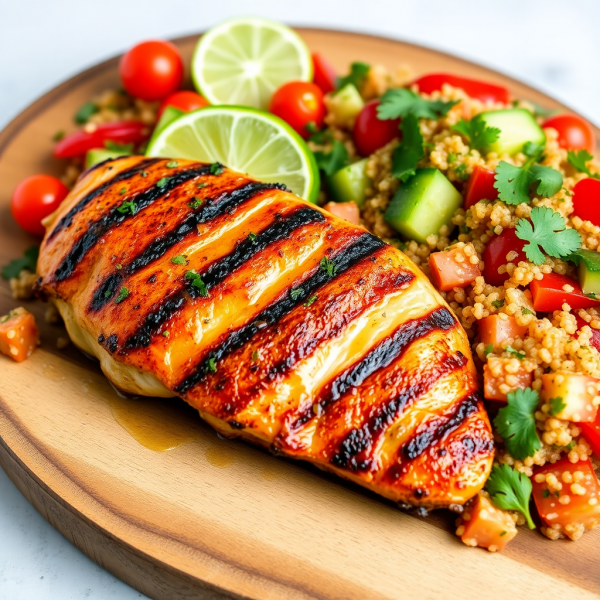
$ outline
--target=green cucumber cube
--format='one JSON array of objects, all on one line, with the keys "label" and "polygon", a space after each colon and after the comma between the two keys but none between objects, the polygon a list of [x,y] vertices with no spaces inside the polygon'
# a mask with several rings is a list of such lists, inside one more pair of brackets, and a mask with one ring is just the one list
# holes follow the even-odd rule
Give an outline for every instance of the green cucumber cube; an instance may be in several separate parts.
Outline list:
[{"label": "green cucumber cube", "polygon": [[581,249],[576,253],[580,260],[578,271],[578,279],[584,293],[598,295],[600,298],[600,252],[585,249]]},{"label": "green cucumber cube", "polygon": [[497,128],[501,131],[498,140],[484,149],[488,152],[495,152],[499,154],[506,154],[513,155],[520,151],[526,142],[533,142],[540,145],[545,144],[546,137],[542,129],[536,121],[532,113],[522,108],[514,108],[480,113],[478,118],[484,121],[487,126]]},{"label": "green cucumber cube", "polygon": [[117,158],[122,156],[126,156],[132,153],[125,151],[110,150],[105,148],[94,148],[96,149],[91,149],[86,153],[85,162],[85,168],[87,169],[106,160],[111,159]]},{"label": "green cucumber cube", "polygon": [[366,158],[344,167],[331,176],[327,178],[327,184],[333,196],[335,201],[340,202],[354,201],[361,209],[364,205],[366,191],[371,182],[366,173],[366,167],[368,159]]},{"label": "green cucumber cube", "polygon": [[335,114],[337,120],[341,122],[354,119],[364,107],[364,102],[358,90],[353,84],[349,83],[332,95],[329,106],[329,110]]}]

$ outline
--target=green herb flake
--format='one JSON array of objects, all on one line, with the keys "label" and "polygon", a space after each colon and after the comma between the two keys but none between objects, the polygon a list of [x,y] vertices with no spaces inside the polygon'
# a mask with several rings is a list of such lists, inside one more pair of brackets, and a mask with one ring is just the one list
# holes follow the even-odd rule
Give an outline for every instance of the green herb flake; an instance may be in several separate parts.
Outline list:
[{"label": "green herb flake", "polygon": [[208,289],[206,285],[203,281],[200,275],[194,270],[188,270],[185,274],[185,279],[191,281],[191,285],[199,291],[200,295],[204,297],[208,297]]},{"label": "green herb flake", "polygon": [[502,537],[508,533],[506,532],[508,531],[504,530],[500,533],[500,537]]},{"label": "green herb flake", "polygon": [[165,337],[169,337],[170,335],[170,331],[166,330],[162,332],[162,335]]},{"label": "green herb flake", "polygon": [[179,166],[179,163],[176,161],[171,161],[165,164],[167,165],[164,165],[168,168],[175,168]]},{"label": "green herb flake", "polygon": [[95,103],[91,102],[87,102],[78,109],[74,116],[75,123],[82,125],[86,123],[91,117],[93,115],[99,111],[99,107]]},{"label": "green herb flake", "polygon": [[196,184],[196,186],[199,190],[200,189],[204,188],[208,186],[208,184],[204,182],[203,182]]},{"label": "green herb flake", "polygon": [[505,350],[520,360],[523,360],[526,356],[526,354],[515,349],[510,346],[507,346]]},{"label": "green herb flake", "polygon": [[219,163],[212,163],[210,167],[210,173],[214,175],[219,175],[223,173],[224,169],[224,167]]},{"label": "green herb flake", "polygon": [[130,201],[124,201],[121,205],[117,207],[117,211],[124,215],[130,214],[131,215],[135,215],[137,211],[137,207],[135,203]]},{"label": "green herb flake", "polygon": [[185,255],[180,254],[172,258],[171,261],[174,264],[180,265],[184,265],[188,264],[188,262]]},{"label": "green herb flake", "polygon": [[484,354],[486,357],[491,353],[492,353],[494,348],[493,345],[494,344],[490,344],[485,348],[484,353]]},{"label": "green herb flake", "polygon": [[260,358],[259,352],[256,349],[252,354],[252,360],[254,361],[258,361]]},{"label": "green herb flake", "polygon": [[324,256],[320,262],[320,268],[325,271],[326,271],[329,276],[332,277],[337,273],[337,267],[333,261],[326,256]]},{"label": "green herb flake", "polygon": [[59,130],[52,136],[52,140],[56,142],[57,142],[63,139],[65,136],[66,135],[64,130]]},{"label": "green herb flake", "polygon": [[574,151],[569,150],[567,153],[567,160],[572,166],[580,172],[584,173],[593,178],[600,179],[600,174],[592,173],[586,164],[594,158],[587,150],[583,149],[584,150]]},{"label": "green herb flake", "polygon": [[550,495],[550,493],[548,489],[545,489],[542,491],[542,495],[544,498],[548,498]]},{"label": "green herb flake", "polygon": [[495,172],[495,182],[494,187],[499,191],[499,199],[510,205],[516,205],[530,202],[530,190],[533,185],[536,194],[547,198],[557,193],[563,187],[563,179],[562,174],[551,167],[533,164],[534,159],[530,158],[521,168],[500,160]]},{"label": "green herb flake", "polygon": [[303,288],[299,287],[291,289],[290,294],[292,300],[296,301],[304,292]]},{"label": "green herb flake", "polygon": [[211,357],[208,361],[208,371],[214,373],[218,372],[217,371],[216,357]]},{"label": "green herb flake", "polygon": [[474,149],[481,150],[490,147],[500,136],[500,129],[488,126],[483,119],[478,116],[468,121],[462,119],[455,125],[451,129],[459,133],[465,137],[468,142],[470,147]]},{"label": "green herb flake", "polygon": [[564,402],[562,397],[556,397],[549,400],[550,404],[550,408],[549,413],[552,416],[556,416],[566,408],[566,403]]},{"label": "green herb flake", "polygon": [[160,189],[163,189],[168,183],[170,179],[171,178],[165,177],[163,177],[156,182],[156,186]]},{"label": "green herb flake", "polygon": [[501,300],[496,300],[491,303],[495,308],[499,309],[503,307],[505,302],[503,299],[499,299]]},{"label": "green herb flake", "polygon": [[536,315],[536,313],[527,308],[522,308],[521,310],[522,314],[527,315]]},{"label": "green herb flake", "polygon": [[31,273],[35,273],[39,254],[39,246],[31,246],[24,251],[23,257],[11,260],[8,264],[3,267],[1,273],[3,279],[8,280],[14,278],[18,278],[22,270],[26,270]]},{"label": "green herb flake", "polygon": [[457,176],[460,180],[465,181],[469,179],[470,175],[466,172],[467,166],[464,162],[455,168],[455,172]]},{"label": "green herb flake", "polygon": [[400,126],[402,133],[402,140],[399,146],[394,149],[392,156],[392,175],[405,183],[409,178],[415,174],[419,161],[424,157],[423,140],[417,117],[409,113],[402,121]]},{"label": "green herb flake", "polygon": [[141,171],[140,175],[145,178],[148,176],[148,172],[144,170],[145,171]]},{"label": "green herb flake", "polygon": [[120,289],[118,297],[116,298],[115,303],[118,304],[120,303],[128,297],[130,293],[128,289],[124,286]]},{"label": "green herb flake", "polygon": [[123,195],[127,192],[127,188],[123,188],[119,191],[119,195]]},{"label": "green herb flake", "polygon": [[249,239],[254,245],[257,241],[257,237],[258,237],[255,233],[251,232],[250,232],[248,236]]},{"label": "green herb flake", "polygon": [[452,165],[455,161],[456,163],[457,156],[455,153],[449,153],[447,157],[447,161],[449,165]]},{"label": "green herb flake", "polygon": [[314,295],[310,297],[309,297],[303,306],[305,307],[309,307],[317,300],[318,296]]},{"label": "green herb flake", "polygon": [[112,290],[107,290],[104,292],[104,296],[105,298],[109,298],[112,294],[113,293]]},{"label": "green herb flake", "polygon": [[331,149],[329,152],[319,151],[314,152],[314,155],[317,165],[327,176],[331,176],[342,168],[350,163],[349,155],[345,145],[341,142],[337,140],[333,140]]},{"label": "green herb flake", "polygon": [[459,101],[426,100],[416,93],[411,90],[405,88],[391,89],[384,93],[377,109],[379,120],[387,120],[407,117],[408,115],[412,115],[417,118],[436,119],[446,115],[451,108],[456,105]]},{"label": "green herb flake", "polygon": [[123,144],[125,143],[120,143],[109,140],[104,142],[104,147],[109,150],[113,152],[121,153],[124,155],[131,155],[133,151],[134,147],[134,143]]},{"label": "green herb flake", "polygon": [[515,510],[521,512],[525,518],[530,529],[535,529],[529,508],[529,503],[532,491],[532,484],[530,479],[522,473],[515,470],[507,464],[494,465],[485,486],[494,504],[498,507],[505,510]]},{"label": "green herb flake", "polygon": [[367,76],[371,67],[366,63],[357,61],[352,63],[350,67],[350,73],[343,77],[338,78],[337,82],[336,89],[340,90],[348,84],[353,84],[359,91],[363,82]]},{"label": "green herb flake", "polygon": [[189,203],[188,201],[188,206],[194,210],[198,209],[203,203],[203,200],[197,197],[193,197],[193,198]]}]

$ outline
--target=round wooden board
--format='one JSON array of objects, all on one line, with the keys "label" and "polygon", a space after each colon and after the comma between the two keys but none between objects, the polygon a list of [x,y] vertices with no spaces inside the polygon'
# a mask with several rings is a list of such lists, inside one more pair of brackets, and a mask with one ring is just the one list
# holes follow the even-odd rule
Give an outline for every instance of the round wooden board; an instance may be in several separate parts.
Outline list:
[{"label": "round wooden board", "polygon": [[[45,325],[43,304],[28,304],[42,326],[43,345],[26,363],[18,364],[0,356],[0,464],[25,496],[47,520],[94,561],[154,599],[199,598],[426,598],[459,597],[463,599],[521,597],[590,599],[600,594],[600,536],[592,532],[577,543],[548,541],[539,534],[522,530],[504,553],[496,555],[464,547],[452,534],[452,516],[441,512],[423,520],[404,513],[386,501],[304,465],[279,459],[240,442],[222,440],[180,401],[120,400],[96,365],[72,348],[56,351],[55,339],[64,333],[60,327]],[[20,179],[35,172],[60,173],[63,166],[50,156],[55,131],[70,128],[76,109],[101,91],[119,86],[116,57],[63,83],[30,106],[0,134],[0,264],[4,264],[34,242],[16,229],[9,213],[9,196]],[[342,72],[353,59],[392,67],[408,64],[416,75],[434,71],[450,71],[504,83],[516,94],[550,108],[562,108],[558,102],[516,81],[476,65],[431,50],[391,40],[350,33],[310,29],[299,30],[311,48],[322,53]],[[0,289],[0,315],[15,307],[6,283]],[[190,56],[197,36],[175,40],[187,60]]]}]

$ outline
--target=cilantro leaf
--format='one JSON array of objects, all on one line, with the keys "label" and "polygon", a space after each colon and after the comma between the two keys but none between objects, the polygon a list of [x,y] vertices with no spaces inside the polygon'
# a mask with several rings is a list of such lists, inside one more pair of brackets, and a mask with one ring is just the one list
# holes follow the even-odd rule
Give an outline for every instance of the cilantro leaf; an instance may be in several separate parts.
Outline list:
[{"label": "cilantro leaf", "polygon": [[210,173],[214,175],[219,175],[223,173],[224,169],[223,165],[217,162],[214,163],[210,165]]},{"label": "cilantro leaf", "polygon": [[124,215],[130,214],[131,215],[135,215],[137,211],[137,207],[135,203],[130,201],[124,201],[121,205],[116,208],[118,212]]},{"label": "cilantro leaf", "polygon": [[582,172],[593,178],[600,179],[600,175],[596,173],[592,174],[587,164],[587,163],[595,157],[586,150],[585,149],[578,151],[572,151],[570,149],[567,153],[567,159],[570,164],[576,169],[580,172]]},{"label": "cilantro leaf", "polygon": [[600,271],[600,252],[597,251],[580,248],[576,252],[564,258],[574,263],[578,267],[582,261],[584,263],[588,271],[595,272]]},{"label": "cilantro leaf", "polygon": [[526,356],[526,354],[515,349],[510,346],[507,346],[505,350],[520,360],[523,360]]},{"label": "cilantro leaf", "polygon": [[291,289],[290,294],[291,297],[294,301],[298,299],[303,293],[303,288],[300,287]]},{"label": "cilantro leaf", "polygon": [[531,159],[521,167],[514,166],[504,161],[500,162],[496,169],[494,186],[499,192],[499,198],[508,204],[514,205],[530,202],[530,187],[537,182],[536,193],[544,197],[550,197],[561,189],[563,182],[562,174],[551,167],[531,164]]},{"label": "cilantro leaf", "polygon": [[551,167],[533,164],[530,168],[530,172],[532,179],[532,183],[537,183],[536,193],[544,197],[548,198],[557,193],[562,188],[563,182],[563,178],[561,173]]},{"label": "cilantro leaf", "polygon": [[353,84],[359,91],[364,80],[367,76],[371,67],[370,65],[363,62],[353,62],[350,67],[350,73],[343,77],[339,77],[337,81],[336,90],[339,90],[348,84]]},{"label": "cilantro leaf", "polygon": [[8,280],[14,278],[18,278],[22,270],[27,270],[32,273],[36,273],[36,268],[39,252],[39,246],[31,246],[24,251],[23,257],[14,259],[2,268],[1,274],[3,279]]},{"label": "cilantro leaf", "polygon": [[74,116],[74,121],[78,124],[83,125],[89,120],[91,116],[99,111],[99,107],[95,103],[91,102],[87,102],[78,109]]},{"label": "cilantro leaf", "polygon": [[191,285],[198,290],[201,296],[208,297],[208,289],[207,285],[203,281],[201,276],[194,269],[186,271],[185,276],[185,280],[191,281]]},{"label": "cilantro leaf", "polygon": [[471,148],[479,150],[491,146],[500,136],[500,129],[493,127],[489,127],[480,117],[476,117],[469,121],[462,119],[451,128],[463,135],[467,140]]},{"label": "cilantro leaf", "polygon": [[529,508],[529,503],[532,491],[532,484],[530,479],[522,473],[515,470],[507,464],[494,466],[488,479],[485,486],[490,495],[492,500],[495,505],[504,510],[515,510],[521,512],[525,518],[530,529],[536,529],[532,520]]},{"label": "cilantro leaf", "polygon": [[418,120],[414,115],[410,114],[401,121],[402,140],[401,144],[394,149],[392,159],[392,175],[404,182],[415,173],[419,161],[424,157],[423,140],[419,125]]},{"label": "cilantro leaf", "polygon": [[543,157],[543,153],[545,149],[545,144],[541,144],[529,141],[524,144],[522,148],[522,152],[527,156],[534,159],[534,162],[539,162]]},{"label": "cilantro leaf", "polygon": [[165,177],[163,177],[156,182],[156,186],[160,189],[163,189],[168,183],[170,179],[171,178]]},{"label": "cilantro leaf", "polygon": [[521,218],[517,224],[515,232],[518,238],[528,242],[523,248],[528,260],[537,265],[544,263],[545,259],[542,250],[552,257],[559,258],[566,258],[581,247],[581,236],[575,229],[567,229],[564,217],[559,213],[547,207],[534,207],[531,212],[531,222],[525,218]]},{"label": "cilantro leaf", "polygon": [[484,355],[487,357],[490,353],[492,353],[494,348],[493,344],[490,343],[485,349],[484,351]]},{"label": "cilantro leaf", "polygon": [[[164,165],[168,168],[175,168],[180,164],[176,161],[171,161]],[[212,166],[211,167],[212,169]]]},{"label": "cilantro leaf", "polygon": [[254,244],[257,242],[257,238],[258,238],[257,234],[250,232],[248,235],[249,240]]},{"label": "cilantro leaf", "polygon": [[335,139],[332,144],[332,148],[330,152],[326,152],[318,151],[313,153],[318,166],[328,177],[332,175],[343,167],[350,163],[348,151],[343,143]]},{"label": "cilantro leaf", "polygon": [[203,200],[197,197],[193,197],[193,201],[188,202],[188,206],[194,210],[198,209],[203,203]]},{"label": "cilantro leaf", "polygon": [[303,306],[305,307],[309,307],[316,301],[318,297],[316,295],[312,295],[314,296],[309,297]]},{"label": "cilantro leaf", "polygon": [[337,267],[333,261],[326,256],[324,256],[320,262],[320,268],[325,271],[326,271],[329,276],[332,277],[337,273]]},{"label": "cilantro leaf", "polygon": [[507,393],[507,406],[499,410],[494,422],[495,427],[504,440],[507,450],[515,459],[522,460],[533,455],[542,447],[536,428],[534,413],[539,403],[539,394],[531,388],[526,388]]},{"label": "cilantro leaf", "polygon": [[172,258],[171,261],[174,264],[180,265],[184,265],[188,264],[188,262],[185,255],[180,254]]},{"label": "cilantro leaf", "polygon": [[217,368],[216,359],[215,357],[211,357],[208,361],[208,371],[213,373],[217,372]]},{"label": "cilantro leaf", "polygon": [[120,303],[128,297],[130,293],[128,289],[127,288],[123,286],[120,290],[118,296],[115,301],[115,303],[119,304]]},{"label": "cilantro leaf", "polygon": [[409,115],[413,115],[418,118],[436,119],[447,114],[450,109],[460,101],[425,100],[416,93],[408,89],[400,88],[398,89],[391,89],[384,93],[380,100],[380,103],[377,109],[379,119],[383,120],[396,119],[400,117],[404,118]]},{"label": "cilantro leaf", "polygon": [[316,144],[323,144],[327,142],[331,138],[331,134],[325,129],[318,129],[316,124],[313,120],[305,125],[305,129],[311,134],[308,140]]},{"label": "cilantro leaf", "polygon": [[551,416],[555,416],[561,412],[566,406],[566,403],[564,402],[562,397],[556,397],[549,400],[551,408],[550,407],[549,413]]}]

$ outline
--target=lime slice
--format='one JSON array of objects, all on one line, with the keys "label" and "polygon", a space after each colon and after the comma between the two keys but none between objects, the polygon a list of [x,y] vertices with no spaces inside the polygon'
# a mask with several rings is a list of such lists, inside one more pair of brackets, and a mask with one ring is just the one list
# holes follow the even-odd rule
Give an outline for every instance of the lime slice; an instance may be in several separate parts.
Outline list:
[{"label": "lime slice", "polygon": [[313,73],[312,58],[307,46],[297,33],[285,25],[260,18],[239,18],[224,22],[212,28],[199,39],[191,64],[192,77],[199,92],[212,104],[242,105],[266,109],[275,90],[285,83],[292,80],[311,81]]},{"label": "lime slice", "polygon": [[152,139],[146,152],[148,156],[188,159],[206,162],[219,162],[236,171],[247,174],[263,182],[282,183],[299,196],[314,203],[317,199],[320,183],[319,172],[313,154],[304,141],[293,129],[278,117],[252,108],[225,106],[210,106],[180,116],[162,129]]}]

